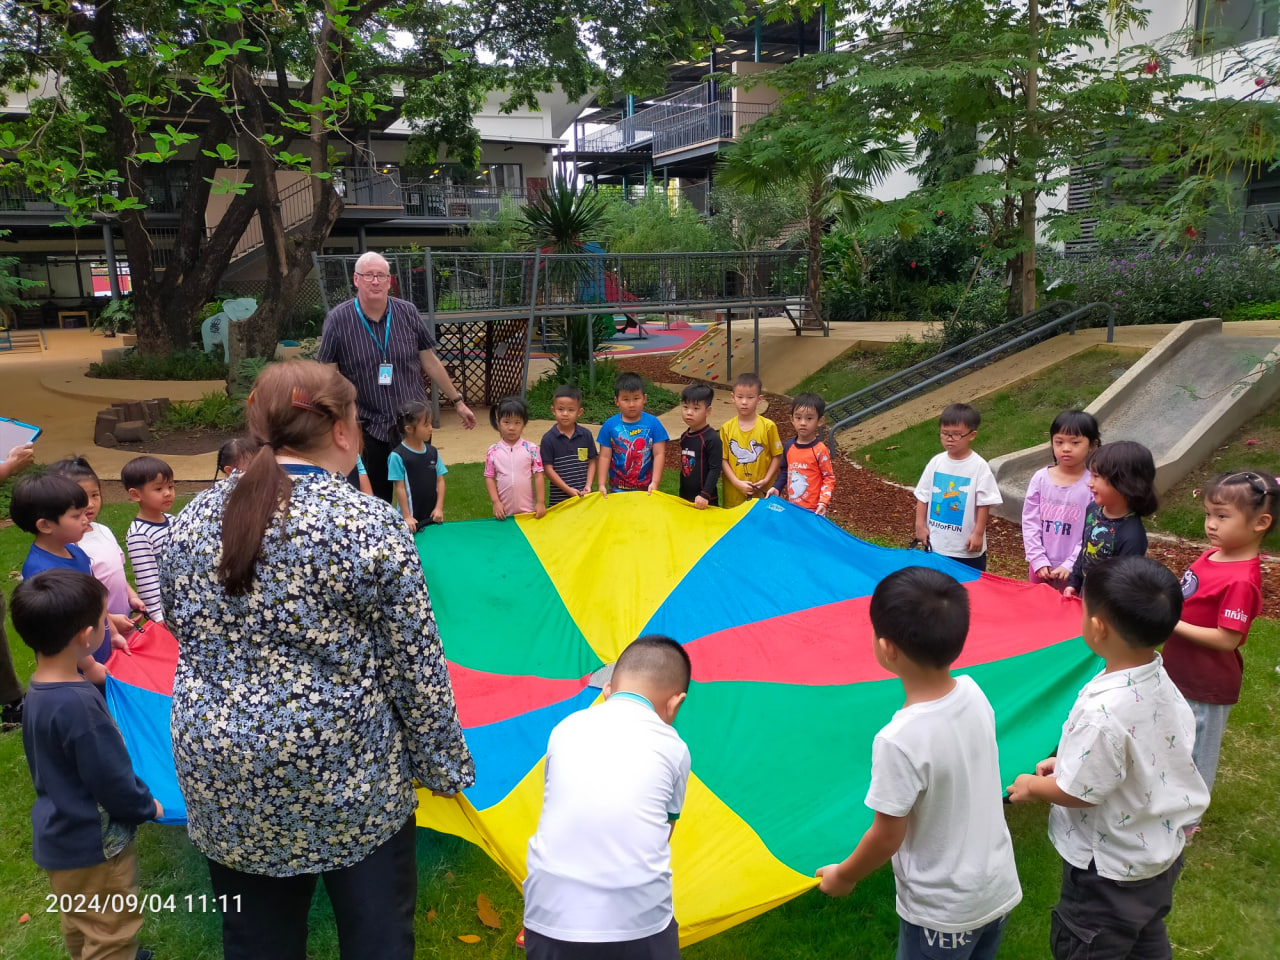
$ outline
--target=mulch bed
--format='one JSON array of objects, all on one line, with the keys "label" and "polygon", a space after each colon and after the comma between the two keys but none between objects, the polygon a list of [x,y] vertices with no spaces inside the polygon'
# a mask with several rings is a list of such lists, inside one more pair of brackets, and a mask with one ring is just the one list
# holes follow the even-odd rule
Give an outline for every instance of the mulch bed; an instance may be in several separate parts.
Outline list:
[{"label": "mulch bed", "polygon": [[[836,523],[857,535],[879,538],[905,547],[913,536],[915,501],[913,493],[850,460],[843,452],[833,452],[833,464],[837,478],[836,493],[828,514]],[[1016,579],[1025,579],[1027,572],[1020,524],[994,517],[988,527],[989,572]],[[1209,545],[1162,535],[1150,537],[1148,555],[1166,565],[1179,576]],[[618,368],[638,373],[652,381],[662,383],[694,382],[669,371],[670,356],[618,357]],[[1263,616],[1280,619],[1280,557],[1269,558],[1265,554],[1262,568],[1263,590]],[[768,414],[777,424],[783,440],[795,434],[789,419],[790,399],[782,395],[766,394],[769,404]],[[678,470],[680,460],[678,440],[668,441],[666,458],[667,470]]]},{"label": "mulch bed", "polygon": [[121,443],[113,448],[139,455],[193,455],[217,451],[226,441],[244,435],[244,429],[232,430],[199,429],[188,431],[171,431],[154,434],[152,440],[140,443]]}]

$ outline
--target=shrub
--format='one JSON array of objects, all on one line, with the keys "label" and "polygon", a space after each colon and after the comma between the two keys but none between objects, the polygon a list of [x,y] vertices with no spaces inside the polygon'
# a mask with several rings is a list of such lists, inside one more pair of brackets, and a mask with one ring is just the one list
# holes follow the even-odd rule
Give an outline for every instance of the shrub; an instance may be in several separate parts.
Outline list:
[{"label": "shrub", "polygon": [[223,392],[205,394],[200,400],[187,402],[181,401],[172,403],[158,425],[161,430],[184,430],[207,429],[232,430],[244,428],[245,424],[244,402],[228,396]]},{"label": "shrub", "polygon": [[1118,254],[1062,259],[1044,264],[1045,276],[1061,281],[1062,295],[1080,304],[1099,301],[1115,304],[1117,324],[1171,323],[1208,316],[1220,316],[1253,304],[1280,300],[1280,258],[1274,250],[1256,247],[1218,247],[1199,252],[1160,250],[1124,252],[1117,246]]},{"label": "shrub", "polygon": [[1267,302],[1253,303],[1248,303],[1234,307],[1225,313],[1223,319],[1229,321],[1280,320],[1280,300],[1272,300]]},{"label": "shrub", "polygon": [[[618,411],[614,400],[613,383],[618,372],[616,362],[609,357],[595,361],[595,387],[589,385],[589,368],[584,364],[575,365],[571,370],[558,366],[530,387],[525,395],[533,419],[552,419],[552,400],[555,389],[564,383],[574,383],[583,391],[584,403],[583,422],[600,423]],[[679,395],[646,380],[646,411],[656,416],[679,405]]]},{"label": "shrub", "polygon": [[133,349],[129,350],[122,359],[103,363],[90,363],[88,376],[105,379],[192,381],[226,379],[228,366],[221,358],[221,348],[207,354],[198,350],[177,351],[164,357],[142,354]]}]

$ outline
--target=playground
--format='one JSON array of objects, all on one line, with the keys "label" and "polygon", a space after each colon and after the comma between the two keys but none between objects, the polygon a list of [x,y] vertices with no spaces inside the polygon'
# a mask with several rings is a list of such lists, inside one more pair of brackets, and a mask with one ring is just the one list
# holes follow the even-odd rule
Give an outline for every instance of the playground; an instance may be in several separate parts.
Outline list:
[{"label": "playground", "polygon": [[[1135,401],[1122,381],[1130,375],[1165,389],[1156,397],[1167,453],[1186,431],[1167,415],[1172,404],[1185,405],[1187,428],[1205,418],[1193,412],[1202,401],[1213,407],[1229,396],[1280,338],[1280,325],[1228,324],[1192,336],[1173,327],[1118,327],[1110,345],[1104,328],[1060,334],[917,396],[844,432],[837,438],[837,525],[874,544],[901,547],[908,536],[914,502],[893,457],[914,442],[911,433],[929,434],[936,447],[936,421],[939,406],[954,398],[975,401],[992,426],[987,454],[1016,453],[1032,441],[1002,436],[994,428],[1004,410],[1063,401],[1061,364],[1106,351],[1105,378],[1089,380],[1082,403],[1119,395],[1113,429],[1120,430]],[[1270,668],[1280,661],[1280,588],[1275,563],[1265,563],[1267,615],[1250,633],[1242,703],[1233,714],[1206,830],[1190,850],[1170,926],[1177,956],[1266,957],[1280,932],[1268,895],[1280,851],[1267,826],[1280,812],[1274,792],[1257,786],[1280,780],[1280,766],[1268,744],[1279,693],[1276,673]],[[712,922],[698,935],[716,934],[686,949],[694,959],[888,955],[896,935],[891,875],[887,870],[868,878],[854,896],[837,902],[802,892],[812,884],[803,881],[802,854],[786,867],[795,877],[769,895],[773,866],[752,866],[748,860],[735,869],[759,879],[760,903],[782,904],[737,926]],[[452,836],[448,818],[419,833],[418,949],[433,956],[518,956],[521,900],[507,873],[519,867],[502,832],[480,834],[481,847]],[[92,447],[92,414],[106,402],[138,398],[138,382],[92,380],[82,375],[103,341],[83,331],[50,331],[48,354],[1,358],[16,417],[46,425],[39,458],[46,461],[85,450],[104,478],[116,473],[131,453]],[[883,324],[834,324],[830,336],[797,336],[786,317],[760,320],[760,333],[736,344],[730,356],[700,357],[636,350],[619,365],[676,387],[696,376],[710,380],[702,359],[750,370],[758,344],[769,414],[788,436],[787,394],[849,350],[876,349],[918,328]],[[209,892],[200,859],[179,826],[156,826],[142,830],[143,892],[176,898],[174,910],[148,915],[142,941],[167,955],[194,959],[218,957],[217,917],[186,908],[183,898]],[[540,528],[521,520],[521,527],[479,519],[488,513],[485,499],[454,498],[453,490],[480,485],[479,464],[492,435],[483,427],[463,432],[446,410],[435,440],[450,467],[451,508],[439,556],[452,559],[465,547],[487,557],[502,555],[492,536],[537,536]],[[1050,907],[1057,895],[1057,856],[1044,837],[1044,809],[1008,808],[1024,895],[1007,931],[1002,957],[1042,957]],[[44,880],[23,856],[0,864],[0,916],[12,918],[0,939],[1,954],[41,959],[61,956],[56,919],[43,911]],[[0,735],[0,768],[10,786],[0,800],[0,826],[22,848],[30,797],[19,736]],[[767,599],[812,591],[806,560],[792,559],[779,546],[763,546],[751,577],[756,593]],[[821,766],[846,758],[806,760],[803,770],[765,775],[773,808],[823,803],[829,788]],[[1272,400],[1211,432],[1214,456],[1252,452],[1246,441],[1251,426],[1269,437],[1280,435]],[[599,564],[603,580],[556,583],[555,587],[580,625],[606,589],[616,594],[613,564]],[[1026,565],[1021,561],[1021,537],[1016,523],[994,521],[990,534],[994,571],[1021,580]],[[431,566],[432,546],[422,548],[444,622],[465,617],[449,605],[456,564]],[[1213,357],[1215,381],[1186,384],[1187,342],[1218,337],[1205,353]],[[1201,550],[1199,543],[1153,538],[1150,554],[1180,572]],[[327,902],[321,897],[313,908],[312,956],[337,956]],[[807,693],[781,711],[799,724],[790,741],[793,752],[820,722]],[[212,455],[170,458],[181,480],[206,481],[212,473]],[[0,528],[0,557],[8,570],[20,564],[27,540],[12,526]],[[146,384],[146,394],[190,399],[221,385]],[[715,353],[717,335],[732,343],[726,323],[712,324],[682,349]],[[648,564],[639,580],[654,604],[674,574]],[[715,681],[760,679],[740,672],[703,677],[695,691],[707,705],[719,698]],[[747,812],[722,821],[738,840],[769,829]],[[108,503],[101,519],[122,535],[132,511],[123,503]],[[776,665],[767,678],[782,698],[814,681],[778,676]],[[476,898],[483,895],[496,909],[497,927],[480,922]],[[498,674],[538,672],[514,661],[488,667]],[[721,389],[711,421],[717,423],[733,415]],[[862,798],[855,783],[840,791],[859,817]],[[732,793],[722,773],[707,772],[716,784],[711,797]],[[584,549],[537,545],[550,572],[555,551]],[[683,429],[678,410],[662,417],[675,437]],[[20,674],[30,670],[29,652],[15,642]],[[485,651],[450,656],[473,667]],[[682,523],[658,539],[688,537]],[[674,492],[675,472],[664,474],[662,490]],[[1154,413],[1129,418],[1142,431]],[[750,555],[751,547],[722,546],[736,556]],[[768,846],[775,852],[788,844],[773,833]],[[526,435],[537,436],[549,423],[530,423]],[[857,543],[825,521],[840,543]],[[563,679],[574,684],[586,671],[568,670]],[[800,609],[822,603],[821,592],[806,599]],[[1061,676],[1065,688],[1080,685],[1075,674]],[[1188,470],[1204,469],[1211,456],[1201,456]],[[535,355],[529,361],[529,378],[540,374]],[[766,506],[758,502],[739,525]],[[582,510],[601,510],[597,497]]]}]

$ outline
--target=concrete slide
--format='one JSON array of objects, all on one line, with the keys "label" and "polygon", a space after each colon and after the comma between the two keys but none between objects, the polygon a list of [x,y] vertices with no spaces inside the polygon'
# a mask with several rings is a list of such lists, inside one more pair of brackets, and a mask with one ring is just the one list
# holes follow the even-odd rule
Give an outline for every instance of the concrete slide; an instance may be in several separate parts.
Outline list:
[{"label": "concrete slide", "polygon": [[[1280,339],[1225,335],[1219,318],[1183,322],[1085,409],[1099,420],[1103,442],[1126,439],[1141,442],[1152,451],[1157,467],[1156,489],[1161,495],[1186,475],[1245,422],[1280,398]],[[1007,519],[1020,522],[1026,487],[1036,470],[1051,463],[1048,438],[1043,443],[990,461],[1005,502],[994,512]]]}]

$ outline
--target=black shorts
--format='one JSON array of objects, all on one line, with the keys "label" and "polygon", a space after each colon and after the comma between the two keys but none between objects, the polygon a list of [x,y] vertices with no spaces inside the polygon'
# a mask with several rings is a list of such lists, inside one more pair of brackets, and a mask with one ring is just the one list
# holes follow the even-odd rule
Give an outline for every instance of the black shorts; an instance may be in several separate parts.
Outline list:
[{"label": "black shorts", "polygon": [[549,938],[529,929],[525,931],[526,953],[529,960],[678,960],[680,953],[678,935],[678,923],[673,919],[667,928],[658,933],[635,940],[612,942],[587,942],[565,941]]}]

